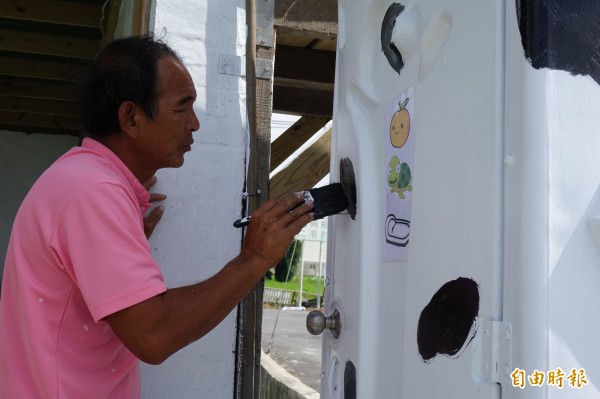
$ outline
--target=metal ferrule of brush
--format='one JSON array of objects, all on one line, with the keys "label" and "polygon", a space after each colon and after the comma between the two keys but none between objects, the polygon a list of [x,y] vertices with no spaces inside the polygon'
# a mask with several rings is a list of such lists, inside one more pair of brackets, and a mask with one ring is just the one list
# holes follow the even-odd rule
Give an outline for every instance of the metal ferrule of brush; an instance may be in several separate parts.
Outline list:
[{"label": "metal ferrule of brush", "polygon": [[[252,216],[248,216],[243,218],[236,220],[233,224],[234,227],[239,228],[247,226],[250,222]],[[299,195],[297,196],[303,195],[304,203],[310,202],[314,202],[314,200],[312,196],[309,191],[305,191],[303,192],[298,192],[294,194]],[[297,204],[292,210],[302,205],[302,203]]]},{"label": "metal ferrule of brush", "polygon": [[[313,212],[314,216],[314,220],[316,220],[339,213],[347,209],[349,205],[349,201],[340,183],[333,183],[325,186],[304,191],[304,203],[311,202],[311,200],[314,204]],[[234,227],[239,228],[246,226],[251,222],[251,215],[237,220],[233,224]],[[301,203],[296,206],[299,206],[303,203]]]}]

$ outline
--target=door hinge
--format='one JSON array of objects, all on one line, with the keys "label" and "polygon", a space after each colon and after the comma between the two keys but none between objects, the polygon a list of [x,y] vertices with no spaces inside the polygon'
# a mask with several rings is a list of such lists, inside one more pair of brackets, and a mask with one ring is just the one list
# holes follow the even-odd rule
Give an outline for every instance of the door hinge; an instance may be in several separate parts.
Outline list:
[{"label": "door hinge", "polygon": [[268,59],[262,59],[258,58],[256,61],[256,77],[262,79],[266,79],[268,80],[273,78],[274,73],[273,62]]},{"label": "door hinge", "polygon": [[512,385],[511,372],[512,374],[512,343],[513,339],[512,332],[512,325],[508,322],[502,321],[484,320],[478,330],[479,338],[479,355],[477,371],[482,379],[488,382]]},{"label": "door hinge", "polygon": [[269,48],[273,47],[274,16],[275,0],[261,0],[256,2],[256,44],[260,46],[269,47]]},{"label": "door hinge", "polygon": [[[246,74],[245,65],[245,58],[236,55],[220,54],[219,57],[219,73],[244,77]],[[274,73],[273,60],[257,58],[256,61],[256,79],[266,79],[268,80],[273,78]]]}]

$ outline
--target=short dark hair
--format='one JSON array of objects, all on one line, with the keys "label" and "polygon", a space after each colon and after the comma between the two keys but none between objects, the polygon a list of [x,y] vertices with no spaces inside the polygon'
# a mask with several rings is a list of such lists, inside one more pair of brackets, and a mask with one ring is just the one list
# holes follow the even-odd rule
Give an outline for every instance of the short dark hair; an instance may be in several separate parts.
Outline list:
[{"label": "short dark hair", "polygon": [[158,61],[165,57],[172,57],[181,62],[180,57],[166,44],[150,35],[141,36],[118,39],[107,44],[99,53],[87,76],[83,82],[81,94],[81,123],[84,135],[95,137],[105,137],[120,131],[120,126],[118,116],[118,108],[125,101],[131,101],[142,108],[148,117],[153,119],[157,113],[158,95]]}]

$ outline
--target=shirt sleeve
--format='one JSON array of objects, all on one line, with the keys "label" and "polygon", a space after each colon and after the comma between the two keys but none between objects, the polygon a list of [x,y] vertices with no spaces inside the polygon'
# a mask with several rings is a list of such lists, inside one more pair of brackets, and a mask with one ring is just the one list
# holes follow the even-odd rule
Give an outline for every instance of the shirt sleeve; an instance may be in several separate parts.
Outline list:
[{"label": "shirt sleeve", "polygon": [[94,319],[99,321],[109,315],[167,291],[161,271],[152,256],[149,245],[143,230],[143,217],[134,195],[118,184],[108,183],[98,183],[82,192],[66,207],[50,243],[50,245],[59,258],[65,271],[69,274],[81,292]]}]

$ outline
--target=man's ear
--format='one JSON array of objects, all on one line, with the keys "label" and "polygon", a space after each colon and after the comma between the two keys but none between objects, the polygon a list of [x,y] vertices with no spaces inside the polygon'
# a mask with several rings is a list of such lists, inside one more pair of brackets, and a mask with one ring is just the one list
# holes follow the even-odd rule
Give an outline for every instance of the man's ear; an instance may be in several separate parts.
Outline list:
[{"label": "man's ear", "polygon": [[123,132],[128,136],[135,139],[139,135],[138,116],[137,114],[139,111],[138,107],[131,101],[125,101],[118,107],[118,115],[120,127]]}]

